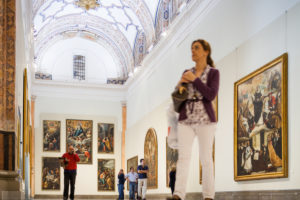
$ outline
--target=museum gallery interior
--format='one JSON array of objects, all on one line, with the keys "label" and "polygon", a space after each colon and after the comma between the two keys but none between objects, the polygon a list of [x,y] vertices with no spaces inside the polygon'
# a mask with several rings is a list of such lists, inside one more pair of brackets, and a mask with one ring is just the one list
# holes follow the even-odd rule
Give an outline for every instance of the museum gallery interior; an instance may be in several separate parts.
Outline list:
[{"label": "museum gallery interior", "polygon": [[[211,56],[220,75],[218,95],[212,102],[217,121],[212,155],[213,159],[215,187],[215,200],[256,199],[272,200],[277,199],[295,200],[300,198],[300,158],[298,154],[300,150],[299,118],[300,112],[300,0],[0,0],[0,184],[0,199],[62,199],[64,187],[64,169],[58,159],[66,152],[69,146],[73,146],[80,159],[77,168],[75,199],[118,199],[118,174],[121,168],[127,174],[131,166],[136,171],[142,157],[149,167],[146,199],[165,199],[172,196],[169,184],[169,172],[177,165],[178,151],[168,143],[173,135],[168,114],[174,108],[171,95],[185,70],[194,67],[191,50],[192,42],[198,39],[205,39],[211,45]],[[202,199],[203,183],[203,170],[199,154],[199,145],[196,138],[191,147],[191,159],[187,174],[186,199]],[[129,194],[129,185],[125,182],[124,186],[125,200]]]}]

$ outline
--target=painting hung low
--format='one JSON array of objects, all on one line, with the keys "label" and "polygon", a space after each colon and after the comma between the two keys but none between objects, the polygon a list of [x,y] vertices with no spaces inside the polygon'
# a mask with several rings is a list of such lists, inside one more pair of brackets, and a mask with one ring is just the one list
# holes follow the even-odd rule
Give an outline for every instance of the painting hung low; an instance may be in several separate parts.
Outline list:
[{"label": "painting hung low", "polygon": [[60,190],[60,166],[58,158],[52,157],[43,157],[42,160],[42,164],[43,168],[42,173],[42,190]]},{"label": "painting hung low", "polygon": [[114,191],[115,189],[115,160],[113,159],[98,159],[98,175],[97,173],[98,181],[98,191]]},{"label": "painting hung low", "polygon": [[287,177],[288,168],[287,163],[287,103],[287,54],[284,54],[266,65],[245,77],[235,83],[235,90],[234,121],[235,125],[234,138],[234,149],[235,181],[244,180],[283,177]]}]

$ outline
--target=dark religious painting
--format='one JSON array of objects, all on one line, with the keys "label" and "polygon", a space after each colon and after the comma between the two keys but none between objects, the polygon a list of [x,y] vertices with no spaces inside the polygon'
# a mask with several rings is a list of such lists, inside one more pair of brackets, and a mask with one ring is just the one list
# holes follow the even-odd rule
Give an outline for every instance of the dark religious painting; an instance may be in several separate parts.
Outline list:
[{"label": "dark religious painting", "polygon": [[98,153],[114,153],[114,124],[104,123],[99,123],[97,124],[98,130]]},{"label": "dark religious painting", "polygon": [[61,127],[61,123],[60,121],[50,120],[43,120],[43,151],[60,151],[60,137]]},{"label": "dark religious painting", "polygon": [[42,190],[60,190],[60,164],[58,158],[52,157],[43,157],[42,160]]},{"label": "dark religious painting", "polygon": [[157,178],[158,172],[157,166],[158,162],[157,142],[157,137],[154,129],[152,128],[150,128],[147,133],[145,138],[144,149],[144,159],[146,164],[149,168],[148,174],[147,187],[149,189],[154,189],[158,187],[157,181],[158,177]]},{"label": "dark religious painting", "polygon": [[242,180],[259,179],[282,177],[287,177],[288,174],[287,129],[287,54],[284,54],[257,70],[243,78],[235,83],[234,95],[234,177],[236,181]]},{"label": "dark religious painting", "polygon": [[67,119],[66,122],[66,148],[67,148],[71,145],[73,146],[80,159],[79,165],[80,164],[92,164],[92,141],[93,121],[91,120],[79,120]]},{"label": "dark religious painting", "polygon": [[98,191],[115,191],[115,160],[113,159],[98,159],[98,166],[97,177],[98,187]]}]

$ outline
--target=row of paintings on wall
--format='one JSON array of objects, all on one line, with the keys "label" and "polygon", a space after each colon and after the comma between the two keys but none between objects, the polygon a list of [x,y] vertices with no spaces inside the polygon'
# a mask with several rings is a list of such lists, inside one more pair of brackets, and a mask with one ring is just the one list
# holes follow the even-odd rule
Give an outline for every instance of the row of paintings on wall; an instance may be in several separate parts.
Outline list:
[{"label": "row of paintings on wall", "polygon": [[[92,153],[93,130],[93,120],[79,120],[67,119],[66,122],[66,149],[71,145],[74,147],[75,151],[79,156],[80,160],[79,164],[92,164],[92,159],[93,151]],[[51,120],[43,120],[43,151],[50,152],[60,152],[61,148],[60,144],[61,136],[61,121]],[[97,123],[97,129],[98,133],[97,144],[98,153],[114,154],[114,124],[106,123]]]},{"label": "row of paintings on wall", "polygon": [[[287,54],[284,54],[250,74],[236,82],[234,86],[234,179],[237,181],[246,180],[288,177],[287,137]],[[150,128],[146,135],[144,145],[144,158],[149,168],[148,189],[157,188],[158,171],[157,167],[158,159],[157,137],[154,129]],[[115,171],[113,161],[100,159],[98,162],[98,190],[115,190],[108,185],[114,185],[114,175]],[[166,171],[167,185],[170,170],[175,167],[178,157],[178,153],[175,149],[170,149],[166,143]],[[77,131],[80,127],[78,122],[84,120],[73,120],[74,122],[67,122],[67,137],[75,137]],[[132,166],[136,169],[138,162],[137,156],[127,160],[127,170]],[[82,128],[85,135],[89,135],[87,127],[90,127],[86,124],[82,122]],[[200,166],[200,184],[201,182],[201,164]],[[104,174],[109,179],[103,179]],[[218,113],[217,106],[215,106],[216,113]],[[107,184],[112,182],[113,184]]]},{"label": "row of paintings on wall", "polygon": [[[43,157],[42,160],[42,190],[60,190],[60,174],[61,176],[60,169],[60,165],[59,161],[57,157]],[[97,179],[98,191],[115,191],[115,159],[98,159]]]}]

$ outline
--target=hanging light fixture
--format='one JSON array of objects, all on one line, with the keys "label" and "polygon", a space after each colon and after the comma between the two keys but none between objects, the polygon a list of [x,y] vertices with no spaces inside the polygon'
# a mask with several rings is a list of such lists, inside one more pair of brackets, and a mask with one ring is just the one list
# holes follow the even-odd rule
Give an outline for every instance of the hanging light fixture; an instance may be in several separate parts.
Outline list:
[{"label": "hanging light fixture", "polygon": [[87,10],[92,9],[94,9],[100,6],[99,0],[75,0],[75,5],[82,8]]}]

